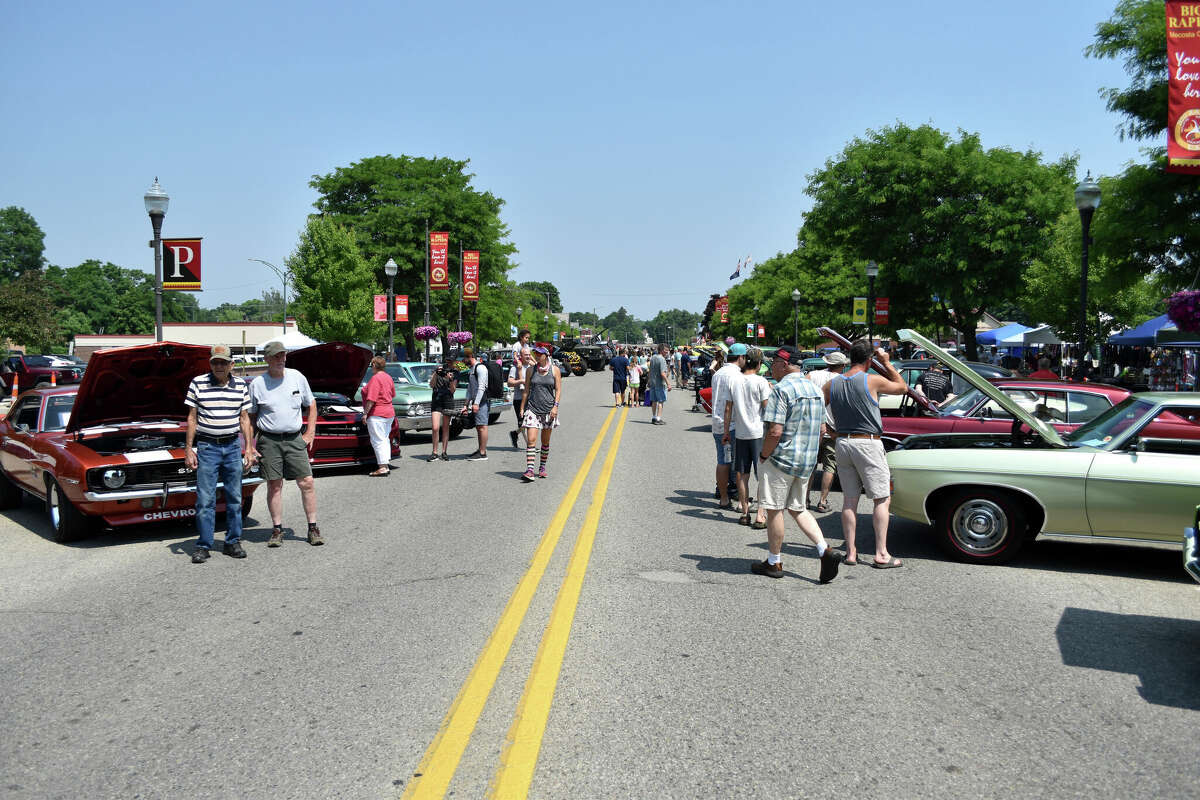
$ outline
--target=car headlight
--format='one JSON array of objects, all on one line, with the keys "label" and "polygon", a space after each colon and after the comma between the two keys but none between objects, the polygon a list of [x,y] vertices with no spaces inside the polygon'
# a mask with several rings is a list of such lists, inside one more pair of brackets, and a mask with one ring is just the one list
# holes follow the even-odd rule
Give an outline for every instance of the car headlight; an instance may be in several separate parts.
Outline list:
[{"label": "car headlight", "polygon": [[423,416],[430,413],[430,404],[418,403],[410,405],[407,412],[408,416]]},{"label": "car headlight", "polygon": [[102,481],[107,488],[114,489],[120,488],[125,484],[126,476],[124,470],[118,469],[106,469],[102,475]]}]

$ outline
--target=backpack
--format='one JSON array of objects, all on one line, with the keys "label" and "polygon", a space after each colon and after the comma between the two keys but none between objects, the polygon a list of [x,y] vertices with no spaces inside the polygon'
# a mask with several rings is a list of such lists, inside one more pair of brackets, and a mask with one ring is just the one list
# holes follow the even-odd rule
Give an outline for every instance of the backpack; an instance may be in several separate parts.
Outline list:
[{"label": "backpack", "polygon": [[494,361],[489,359],[484,362],[487,372],[487,395],[489,399],[503,399],[505,394],[506,378],[502,366]]}]

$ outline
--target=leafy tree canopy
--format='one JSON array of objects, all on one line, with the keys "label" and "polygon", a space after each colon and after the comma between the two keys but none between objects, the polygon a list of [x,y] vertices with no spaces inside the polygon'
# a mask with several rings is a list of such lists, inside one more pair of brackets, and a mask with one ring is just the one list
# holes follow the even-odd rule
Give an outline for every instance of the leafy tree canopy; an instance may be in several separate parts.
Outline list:
[{"label": "leafy tree canopy", "polygon": [[304,332],[320,341],[373,341],[379,336],[381,324],[374,321],[373,295],[378,291],[378,284],[373,270],[360,254],[353,233],[330,218],[314,216],[308,222],[296,250],[286,262],[292,274],[297,295],[295,302],[296,315]]},{"label": "leafy tree canopy", "polygon": [[62,333],[58,321],[58,312],[52,301],[47,280],[40,269],[33,269],[0,286],[0,335],[26,347],[28,352],[47,352],[54,346],[61,343]]},{"label": "leafy tree canopy", "polygon": [[27,272],[42,269],[44,264],[44,234],[33,217],[22,208],[11,206],[0,210],[0,282],[8,282]]}]

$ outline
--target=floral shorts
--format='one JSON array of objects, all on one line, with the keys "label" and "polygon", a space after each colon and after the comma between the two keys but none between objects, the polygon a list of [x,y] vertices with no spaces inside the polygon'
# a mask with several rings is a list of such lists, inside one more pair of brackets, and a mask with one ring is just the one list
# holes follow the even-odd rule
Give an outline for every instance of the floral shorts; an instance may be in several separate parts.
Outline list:
[{"label": "floral shorts", "polygon": [[546,429],[553,429],[559,426],[558,416],[549,414],[539,415],[535,414],[532,410],[527,409],[522,417],[521,428]]}]

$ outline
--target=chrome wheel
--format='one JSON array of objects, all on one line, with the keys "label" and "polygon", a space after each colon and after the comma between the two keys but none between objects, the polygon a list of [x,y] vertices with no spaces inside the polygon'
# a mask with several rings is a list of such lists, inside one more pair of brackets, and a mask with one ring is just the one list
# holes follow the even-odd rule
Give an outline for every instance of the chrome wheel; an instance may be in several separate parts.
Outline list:
[{"label": "chrome wheel", "polygon": [[61,533],[62,529],[62,507],[61,509],[62,500],[57,483],[51,483],[47,497],[47,511],[53,530],[57,533]]},{"label": "chrome wheel", "polygon": [[983,555],[1003,546],[1011,531],[1011,526],[1006,512],[1000,505],[988,499],[974,498],[962,503],[954,510],[950,523],[950,532],[959,547],[967,552]]}]

